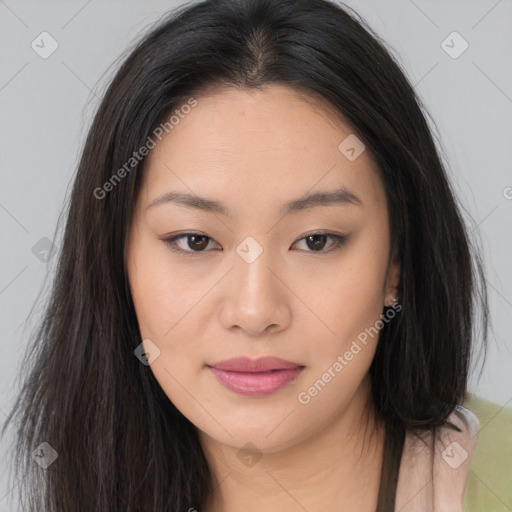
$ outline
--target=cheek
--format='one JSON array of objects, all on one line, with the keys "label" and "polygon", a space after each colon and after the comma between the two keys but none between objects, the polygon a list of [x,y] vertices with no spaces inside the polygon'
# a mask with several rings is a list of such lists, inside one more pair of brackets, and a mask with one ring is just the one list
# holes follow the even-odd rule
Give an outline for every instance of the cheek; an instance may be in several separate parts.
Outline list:
[{"label": "cheek", "polygon": [[191,285],[191,277],[173,265],[167,249],[161,241],[142,236],[134,240],[129,250],[128,269],[131,291],[138,323],[142,340],[149,340],[157,346],[160,352],[157,358],[153,360],[148,368],[152,373],[166,394],[176,407],[190,417],[199,416],[201,411],[195,410],[188,391],[191,377],[196,375],[203,363],[198,354],[199,333],[194,330],[197,324],[194,320],[197,304],[204,293],[201,286]]},{"label": "cheek", "polygon": [[[316,281],[316,288],[308,287],[308,294],[304,301],[315,306],[311,308],[322,323],[315,321],[316,330],[309,326],[311,336],[315,341],[314,351],[309,352],[316,366],[324,369],[331,368],[341,355],[344,360],[340,363],[343,367],[342,371],[336,372],[338,382],[349,380],[357,383],[368,370],[374,355],[382,324],[380,319],[383,311],[384,285],[386,276],[387,252],[386,240],[382,241],[373,232],[372,236],[361,237],[353,247],[340,254],[340,258],[323,273],[315,275],[312,281]],[[340,370],[339,365],[331,371]],[[319,294],[320,286],[324,291]]]},{"label": "cheek", "polygon": [[177,265],[170,252],[163,242],[146,235],[141,235],[139,239],[135,240],[130,250],[128,269],[132,295],[142,337],[154,338],[168,344],[172,343],[173,335],[181,325],[189,321],[190,315],[205,293],[206,284],[200,275],[196,272],[190,272],[191,265]]},{"label": "cheek", "polygon": [[[383,283],[385,279],[387,255],[385,243],[381,249],[377,244],[362,241],[359,246],[336,265],[329,269],[331,279],[323,294],[310,294],[310,301],[316,299],[317,315],[329,329],[319,326],[325,334],[313,334],[314,329],[310,327],[310,338],[315,339],[314,350],[310,351],[311,366],[298,398],[299,403],[305,406],[312,416],[322,417],[325,410],[342,408],[351,400],[367,374],[374,356],[382,323],[380,319],[383,309]],[[336,410],[332,410],[329,414],[336,414]],[[318,275],[318,284],[322,279]]]}]

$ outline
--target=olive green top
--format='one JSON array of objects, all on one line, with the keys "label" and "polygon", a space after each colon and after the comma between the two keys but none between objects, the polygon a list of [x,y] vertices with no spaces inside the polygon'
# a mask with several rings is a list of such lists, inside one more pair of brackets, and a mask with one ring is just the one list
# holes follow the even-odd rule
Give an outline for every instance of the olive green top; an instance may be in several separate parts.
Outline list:
[{"label": "olive green top", "polygon": [[512,409],[510,405],[512,401],[507,402],[509,406],[505,407],[470,394],[468,399],[463,405],[475,414],[480,423],[478,439],[470,465],[466,483],[466,487],[463,504],[463,512],[512,512]]}]

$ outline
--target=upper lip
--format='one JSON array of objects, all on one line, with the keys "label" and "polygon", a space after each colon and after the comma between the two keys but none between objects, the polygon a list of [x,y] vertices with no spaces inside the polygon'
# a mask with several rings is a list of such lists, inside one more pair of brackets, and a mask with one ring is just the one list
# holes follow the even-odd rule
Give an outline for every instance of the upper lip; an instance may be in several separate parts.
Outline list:
[{"label": "upper lip", "polygon": [[248,357],[241,357],[237,358],[233,358],[209,365],[208,366],[223,370],[246,372],[262,372],[271,370],[290,369],[301,367],[304,366],[290,361],[289,361],[274,357],[264,357],[256,359],[251,359]]}]

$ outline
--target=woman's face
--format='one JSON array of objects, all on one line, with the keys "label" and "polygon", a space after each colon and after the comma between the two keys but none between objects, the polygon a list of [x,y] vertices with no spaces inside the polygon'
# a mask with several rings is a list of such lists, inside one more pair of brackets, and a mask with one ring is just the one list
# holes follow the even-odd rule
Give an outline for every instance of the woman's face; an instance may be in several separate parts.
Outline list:
[{"label": "woman's face", "polygon": [[[324,104],[305,100],[288,87],[273,85],[262,91],[244,92],[232,89],[197,97],[194,108],[181,109],[169,131],[149,154],[127,246],[127,260],[129,280],[145,350],[149,351],[150,369],[173,404],[208,437],[238,449],[250,442],[263,452],[276,451],[300,442],[338,421],[352,404],[361,403],[369,396],[368,372],[376,347],[380,315],[397,292],[399,264],[390,260],[390,237],[385,194],[374,163],[348,125],[333,121]],[[293,363],[295,370],[271,362],[272,373],[258,366],[228,370],[209,368],[223,361],[243,357],[251,358],[274,357]],[[332,236],[307,236],[324,231]],[[164,240],[179,236],[171,245]]]}]

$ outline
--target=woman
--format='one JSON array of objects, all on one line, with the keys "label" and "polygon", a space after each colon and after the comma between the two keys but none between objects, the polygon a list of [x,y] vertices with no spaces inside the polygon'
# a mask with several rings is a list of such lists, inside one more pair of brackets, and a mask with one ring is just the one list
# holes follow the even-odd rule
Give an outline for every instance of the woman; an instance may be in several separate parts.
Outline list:
[{"label": "woman", "polygon": [[20,421],[17,459],[25,484],[20,497],[29,510],[225,511],[256,510],[460,511],[478,428],[477,418],[464,407],[476,309],[487,326],[487,304],[478,257],[471,253],[467,234],[433,139],[413,89],[379,39],[355,14],[324,0],[206,0],[171,13],[138,44],[115,75],[90,128],[73,189],[64,240],[51,301],[36,340],[34,364],[12,415]]}]

